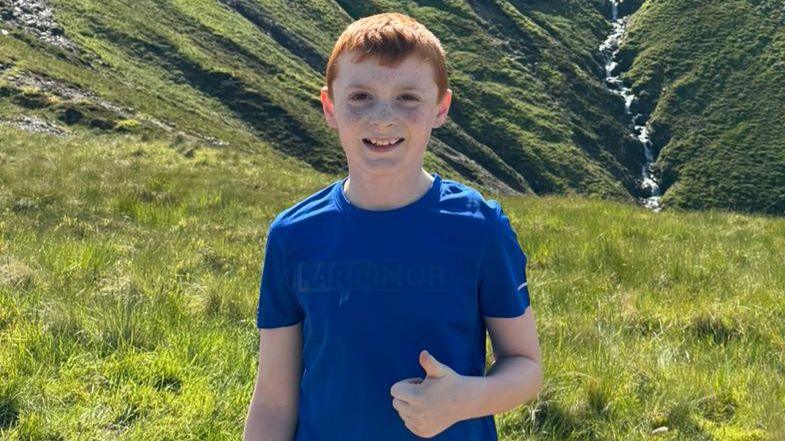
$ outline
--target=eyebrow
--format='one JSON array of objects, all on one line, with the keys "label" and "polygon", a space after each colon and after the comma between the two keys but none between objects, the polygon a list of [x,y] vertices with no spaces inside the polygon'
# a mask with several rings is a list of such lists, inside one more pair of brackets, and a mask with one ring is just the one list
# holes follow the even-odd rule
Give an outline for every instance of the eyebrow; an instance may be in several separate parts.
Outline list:
[{"label": "eyebrow", "polygon": [[[370,90],[374,88],[364,84],[358,83],[347,85],[347,89],[366,89]],[[398,89],[400,91],[421,91],[421,88],[414,85],[406,85]]]}]

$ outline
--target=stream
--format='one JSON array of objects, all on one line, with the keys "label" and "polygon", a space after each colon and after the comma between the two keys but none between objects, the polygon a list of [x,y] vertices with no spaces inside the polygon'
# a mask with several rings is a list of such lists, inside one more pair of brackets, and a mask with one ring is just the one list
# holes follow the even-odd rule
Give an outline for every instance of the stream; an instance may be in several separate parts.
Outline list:
[{"label": "stream", "polygon": [[660,188],[653,174],[651,166],[654,160],[649,133],[650,128],[647,121],[641,125],[636,122],[643,116],[640,114],[632,115],[630,107],[636,98],[631,89],[625,86],[620,78],[621,72],[614,72],[618,64],[616,58],[619,48],[619,44],[626,30],[629,16],[618,17],[618,7],[621,1],[611,0],[612,8],[612,31],[599,48],[605,62],[605,75],[604,82],[609,91],[622,97],[625,103],[625,116],[630,120],[631,135],[641,143],[644,151],[645,161],[641,167],[640,186],[643,196],[638,199],[644,206],[656,212],[662,209]]}]

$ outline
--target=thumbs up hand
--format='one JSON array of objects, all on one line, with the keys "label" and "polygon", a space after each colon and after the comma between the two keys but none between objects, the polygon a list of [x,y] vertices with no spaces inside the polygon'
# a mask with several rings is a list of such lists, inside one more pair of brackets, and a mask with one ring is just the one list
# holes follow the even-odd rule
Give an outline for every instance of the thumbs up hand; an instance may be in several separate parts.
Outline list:
[{"label": "thumbs up hand", "polygon": [[460,375],[448,366],[442,363],[424,349],[419,355],[419,362],[426,374],[425,378],[414,377],[398,381],[391,387],[390,392],[393,397],[392,404],[408,429],[419,437],[430,438],[440,433],[456,422],[464,419],[464,406],[468,391],[467,377]]}]

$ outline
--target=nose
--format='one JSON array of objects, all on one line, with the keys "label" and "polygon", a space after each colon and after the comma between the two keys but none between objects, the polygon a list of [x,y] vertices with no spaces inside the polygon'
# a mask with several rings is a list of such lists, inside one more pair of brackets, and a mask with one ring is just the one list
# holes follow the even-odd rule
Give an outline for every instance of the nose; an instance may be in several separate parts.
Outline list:
[{"label": "nose", "polygon": [[390,104],[386,103],[379,103],[374,111],[371,116],[370,121],[373,126],[380,128],[388,128],[394,124],[394,117],[392,109]]}]

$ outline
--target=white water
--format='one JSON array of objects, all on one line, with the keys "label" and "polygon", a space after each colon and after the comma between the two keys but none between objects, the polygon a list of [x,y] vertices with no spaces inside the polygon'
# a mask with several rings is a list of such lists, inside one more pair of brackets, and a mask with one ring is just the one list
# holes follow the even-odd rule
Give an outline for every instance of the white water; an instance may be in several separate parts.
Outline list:
[{"label": "white water", "polygon": [[617,66],[616,58],[619,48],[619,43],[626,29],[629,16],[618,18],[618,6],[622,1],[611,0],[612,6],[612,31],[604,42],[600,45],[599,49],[605,60],[605,84],[609,91],[624,98],[625,106],[625,114],[630,120],[633,131],[632,136],[640,141],[644,150],[645,161],[641,167],[640,186],[644,193],[650,196],[639,198],[642,204],[656,212],[661,210],[661,194],[658,183],[652,173],[651,166],[654,161],[651,142],[648,133],[650,129],[647,121],[642,125],[636,124],[637,120],[643,116],[640,114],[632,115],[630,108],[635,96],[629,88],[625,86],[619,77],[620,73],[614,75],[614,71]]}]

